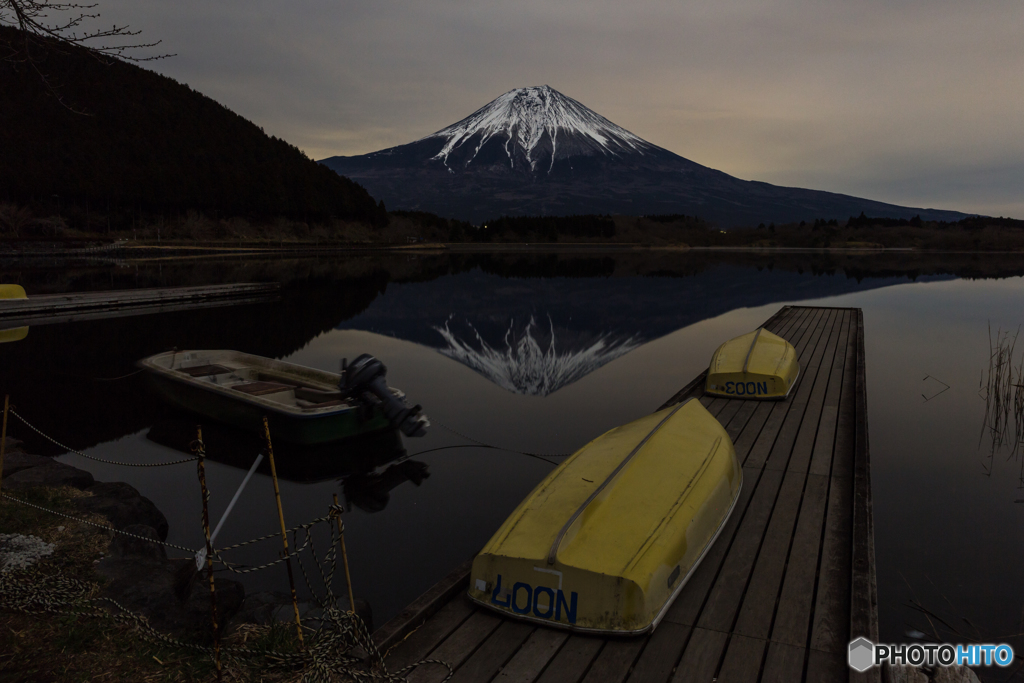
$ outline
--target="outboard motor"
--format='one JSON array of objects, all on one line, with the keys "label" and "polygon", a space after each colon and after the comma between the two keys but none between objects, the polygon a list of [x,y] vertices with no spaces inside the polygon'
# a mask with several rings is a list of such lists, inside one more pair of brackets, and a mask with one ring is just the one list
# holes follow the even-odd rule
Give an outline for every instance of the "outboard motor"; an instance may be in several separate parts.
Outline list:
[{"label": "outboard motor", "polygon": [[395,394],[387,385],[385,380],[386,368],[383,363],[371,355],[363,353],[347,366],[343,360],[342,377],[339,387],[343,395],[375,403],[379,403],[384,414],[392,426],[399,429],[408,436],[423,436],[429,423],[426,417],[420,414],[421,406],[417,405],[410,408],[401,397]]}]

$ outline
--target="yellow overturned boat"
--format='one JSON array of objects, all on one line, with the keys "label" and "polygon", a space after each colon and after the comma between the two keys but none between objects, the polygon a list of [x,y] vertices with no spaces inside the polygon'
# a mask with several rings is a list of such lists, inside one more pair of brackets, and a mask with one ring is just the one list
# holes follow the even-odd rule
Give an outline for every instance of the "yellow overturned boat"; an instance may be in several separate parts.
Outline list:
[{"label": "yellow overturned boat", "polygon": [[730,398],[761,399],[783,399],[788,396],[799,375],[799,365],[794,347],[784,339],[762,328],[725,342],[715,351],[710,364],[704,393]]},{"label": "yellow overturned boat", "polygon": [[[20,285],[12,284],[0,284],[0,300],[5,299],[27,299],[26,291]],[[23,339],[27,336],[29,328],[24,326],[10,329],[0,329],[0,344],[10,342],[19,341]]]},{"label": "yellow overturned boat", "polygon": [[698,401],[692,399],[605,433],[576,452],[542,481],[505,522],[474,560],[468,596],[477,603],[512,617],[582,632],[636,634],[654,629],[718,535],[733,510],[743,479],[731,440],[720,424]]}]

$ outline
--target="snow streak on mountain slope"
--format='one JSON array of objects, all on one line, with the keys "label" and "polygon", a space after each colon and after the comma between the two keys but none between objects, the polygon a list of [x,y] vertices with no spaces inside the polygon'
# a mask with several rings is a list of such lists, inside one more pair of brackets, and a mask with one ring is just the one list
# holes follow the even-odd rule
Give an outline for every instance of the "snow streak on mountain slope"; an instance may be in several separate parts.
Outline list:
[{"label": "snow streak on mountain slope", "polygon": [[467,166],[491,139],[502,141],[510,163],[515,166],[517,156],[522,155],[534,171],[544,152],[550,155],[549,171],[556,159],[583,154],[600,154],[616,156],[625,153],[642,153],[655,147],[574,100],[545,85],[512,90],[497,98],[468,117],[423,139],[446,138],[443,148],[433,157],[446,163],[453,151],[464,146],[475,147],[463,163]]}]

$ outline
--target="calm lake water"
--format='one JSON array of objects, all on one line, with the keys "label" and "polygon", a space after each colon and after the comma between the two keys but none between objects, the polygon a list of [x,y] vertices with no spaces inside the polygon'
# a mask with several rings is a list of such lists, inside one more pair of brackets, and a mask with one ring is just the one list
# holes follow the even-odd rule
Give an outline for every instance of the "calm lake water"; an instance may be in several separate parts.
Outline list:
[{"label": "calm lake water", "polygon": [[[651,412],[704,369],[718,344],[758,326],[785,304],[862,307],[865,319],[870,444],[882,641],[906,641],[933,629],[915,601],[970,638],[1010,642],[1024,652],[1024,551],[1024,496],[1021,459],[1006,446],[994,450],[983,430],[985,403],[978,391],[989,361],[989,328],[1016,331],[1024,321],[1024,257],[974,255],[833,257],[811,254],[470,255],[125,264],[4,263],[4,281],[22,281],[30,292],[273,280],[284,283],[280,299],[269,303],[32,327],[26,339],[0,346],[0,382],[23,416],[71,448],[102,458],[150,463],[179,458],[197,418],[172,413],[154,397],[141,374],[106,382],[133,371],[136,359],[170,348],[235,348],[336,372],[340,359],[370,353],[386,362],[389,382],[403,389],[435,423],[426,437],[353,449],[340,445],[324,459],[290,469],[282,453],[284,511],[290,526],[325,514],[334,492],[346,501],[346,535],[356,595],[370,601],[378,626],[480,548],[506,516],[560,458],[607,430]],[[170,520],[170,542],[200,547],[199,490],[193,465],[146,469],[113,467],[64,453],[60,459],[92,472],[99,481],[127,481],[155,502]],[[277,523],[270,478],[257,473],[221,534],[225,545],[275,531]],[[239,448],[209,445],[213,516],[219,517],[259,447],[244,434]],[[248,591],[287,589],[282,568],[245,577]],[[279,546],[273,542],[232,556],[255,565],[276,557]],[[37,452],[67,453],[13,423],[11,431]],[[482,448],[460,435],[505,449]]]}]

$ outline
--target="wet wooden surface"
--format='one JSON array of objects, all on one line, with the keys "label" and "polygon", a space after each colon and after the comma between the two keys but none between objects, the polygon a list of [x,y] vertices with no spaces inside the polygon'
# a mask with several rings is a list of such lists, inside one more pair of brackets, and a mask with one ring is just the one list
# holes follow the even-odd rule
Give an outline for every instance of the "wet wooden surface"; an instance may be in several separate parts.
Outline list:
[{"label": "wet wooden surface", "polygon": [[[697,396],[733,439],[745,477],[738,504],[718,539],[655,631],[647,636],[626,638],[584,636],[506,618],[473,604],[466,598],[469,564],[461,566],[374,635],[375,642],[389,652],[385,662],[391,672],[424,659],[443,660],[456,669],[451,681],[538,683],[737,683],[879,681],[878,669],[859,675],[847,668],[846,651],[853,632],[878,642],[867,429],[862,311],[858,309],[783,307],[764,327],[790,341],[797,350],[802,373],[789,397],[782,401],[749,401],[708,397],[703,394],[704,374],[698,377],[668,401],[666,406]],[[449,672],[441,665],[426,663],[413,668],[408,680],[440,683]]]},{"label": "wet wooden surface", "polygon": [[27,299],[0,299],[0,329],[24,325],[39,325],[182,310],[260,302],[270,300],[280,289],[279,283],[240,283],[234,284],[86,292],[32,296],[31,291]]}]

